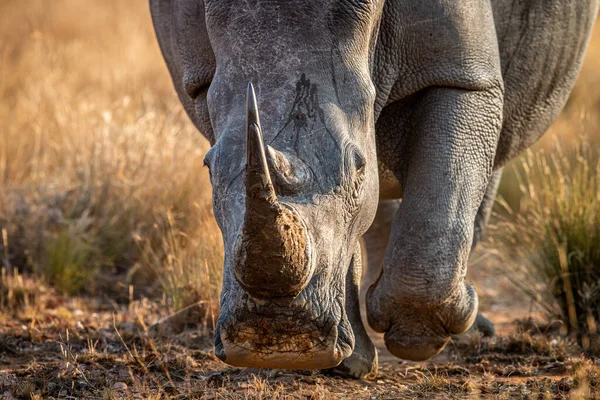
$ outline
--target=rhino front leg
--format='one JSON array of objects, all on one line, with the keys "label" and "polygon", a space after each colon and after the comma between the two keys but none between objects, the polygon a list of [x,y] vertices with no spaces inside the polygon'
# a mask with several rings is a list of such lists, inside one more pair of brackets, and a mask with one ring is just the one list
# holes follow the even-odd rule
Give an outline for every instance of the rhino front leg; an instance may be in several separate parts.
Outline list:
[{"label": "rhino front leg", "polygon": [[[368,261],[366,267],[363,262],[363,278],[361,284],[361,302],[365,300],[367,289],[377,280],[381,273],[384,256],[389,240],[393,218],[399,207],[401,200],[380,200],[376,216],[372,225],[363,237]],[[492,211],[502,173],[502,168],[494,171],[490,179],[482,202],[477,213],[475,221],[472,251],[476,248],[477,244],[482,240],[484,230]],[[469,331],[479,331],[485,336],[494,336],[495,332],[494,325],[484,316],[478,312],[476,319]],[[456,337],[460,338],[461,334]]]},{"label": "rhino front leg", "polygon": [[403,156],[408,158],[405,170],[395,171],[403,185],[404,197],[394,218],[389,245],[384,259],[382,275],[367,293],[367,314],[370,325],[379,332],[385,332],[386,345],[393,354],[401,358],[413,360],[425,360],[439,353],[452,335],[464,332],[474,323],[477,314],[478,302],[474,288],[465,281],[467,262],[473,240],[475,219],[490,180],[498,137],[501,128],[503,97],[502,85],[491,84],[484,90],[469,90],[446,88],[429,88],[414,106],[414,128],[407,139],[409,151]]},{"label": "rhino front leg", "polygon": [[338,366],[330,370],[333,374],[352,378],[361,379],[372,373],[376,373],[378,366],[377,350],[368,335],[363,324],[360,313],[359,292],[362,269],[362,263],[361,246],[357,244],[347,276],[346,281],[346,312],[354,333],[355,339],[355,347],[351,356],[346,359]]}]

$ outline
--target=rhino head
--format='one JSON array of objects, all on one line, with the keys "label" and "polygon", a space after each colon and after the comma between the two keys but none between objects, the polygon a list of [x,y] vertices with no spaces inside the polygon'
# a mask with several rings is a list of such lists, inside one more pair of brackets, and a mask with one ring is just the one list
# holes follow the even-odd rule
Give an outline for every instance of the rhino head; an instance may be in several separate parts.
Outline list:
[{"label": "rhino head", "polygon": [[377,1],[339,1],[303,2],[300,8],[292,2],[213,0],[151,0],[152,12],[161,47],[179,95],[192,120],[213,145],[206,158],[212,182],[214,212],[224,240],[225,260],[220,314],[215,333],[216,356],[235,366],[286,368],[331,368],[353,353],[354,335],[345,310],[347,273],[359,239],[372,223],[378,203],[378,179],[374,124],[376,92],[370,75],[382,5]]}]

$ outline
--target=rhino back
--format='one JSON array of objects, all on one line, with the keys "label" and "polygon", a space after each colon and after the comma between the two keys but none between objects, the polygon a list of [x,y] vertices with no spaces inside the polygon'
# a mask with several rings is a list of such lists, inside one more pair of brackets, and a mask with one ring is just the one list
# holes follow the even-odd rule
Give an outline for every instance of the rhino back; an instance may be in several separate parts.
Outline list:
[{"label": "rhino back", "polygon": [[497,167],[502,165],[525,149],[538,139],[555,119],[564,105],[573,86],[580,69],[589,40],[600,2],[595,0],[502,0],[493,2],[494,16],[500,51],[502,71],[505,89],[503,129],[500,138],[495,163]]}]

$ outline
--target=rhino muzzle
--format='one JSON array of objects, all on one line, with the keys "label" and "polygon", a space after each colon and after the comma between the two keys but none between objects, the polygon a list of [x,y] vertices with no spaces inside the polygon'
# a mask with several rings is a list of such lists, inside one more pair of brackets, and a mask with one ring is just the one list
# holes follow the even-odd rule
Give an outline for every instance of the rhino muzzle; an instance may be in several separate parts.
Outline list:
[{"label": "rhino muzzle", "polygon": [[[262,299],[281,297],[295,297],[307,286],[312,274],[310,256],[309,238],[302,219],[292,206],[279,202],[275,190],[273,180],[289,194],[306,186],[309,178],[306,168],[298,158],[270,148],[265,150],[255,94],[252,84],[248,84],[247,103],[245,189],[246,193],[244,222],[236,246],[235,253],[234,274],[241,287],[252,297]],[[273,167],[273,179],[272,181],[269,165]]]}]

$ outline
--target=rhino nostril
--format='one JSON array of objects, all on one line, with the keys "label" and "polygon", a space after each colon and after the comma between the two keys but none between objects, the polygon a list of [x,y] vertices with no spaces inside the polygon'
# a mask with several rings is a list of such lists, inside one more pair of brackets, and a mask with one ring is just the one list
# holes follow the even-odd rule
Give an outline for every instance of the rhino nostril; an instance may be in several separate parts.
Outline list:
[{"label": "rhino nostril", "polygon": [[214,333],[215,351],[215,355],[220,359],[223,361],[226,361],[226,355],[224,349],[224,347],[221,336],[220,327],[218,324],[217,326]]}]

